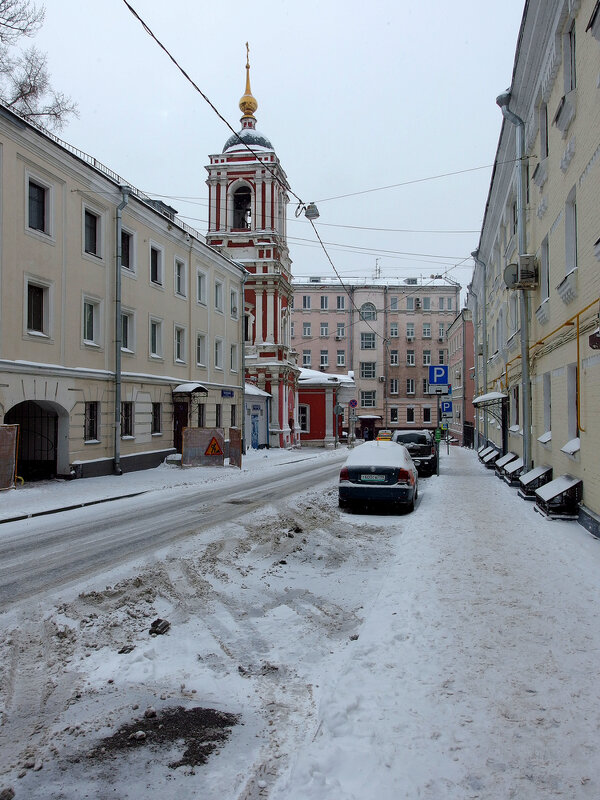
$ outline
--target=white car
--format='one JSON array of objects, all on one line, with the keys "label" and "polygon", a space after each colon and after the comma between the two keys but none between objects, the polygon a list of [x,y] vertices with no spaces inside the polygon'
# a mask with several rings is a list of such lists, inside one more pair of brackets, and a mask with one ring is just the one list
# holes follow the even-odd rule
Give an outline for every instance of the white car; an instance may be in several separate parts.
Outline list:
[{"label": "white car", "polygon": [[376,441],[364,442],[352,450],[340,472],[339,481],[339,506],[343,508],[353,504],[382,503],[386,505],[399,504],[412,511],[418,495],[418,472],[409,453],[403,445],[390,441]]}]

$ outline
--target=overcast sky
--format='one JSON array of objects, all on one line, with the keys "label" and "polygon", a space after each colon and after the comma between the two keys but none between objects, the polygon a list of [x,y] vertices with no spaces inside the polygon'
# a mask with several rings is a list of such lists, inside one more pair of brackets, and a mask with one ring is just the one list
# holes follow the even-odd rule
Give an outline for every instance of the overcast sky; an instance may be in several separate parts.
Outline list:
[{"label": "overcast sky", "polygon": [[[469,254],[477,245],[502,118],[494,98],[509,86],[524,0],[431,0],[427,3],[402,0],[325,0],[206,3],[183,0],[130,0],[131,4],[236,131],[241,114],[237,105],[245,87],[245,41],[250,41],[251,89],[258,102],[257,128],[272,141],[294,192],[306,202],[317,201],[320,212],[319,232],[340,275],[373,278],[377,261],[383,277],[424,276],[442,272],[466,285],[473,271]],[[173,205],[188,224],[205,234],[207,223],[206,157],[219,152],[231,133],[134,18],[122,0],[46,0],[46,22],[35,43],[47,53],[54,86],[77,102],[80,114],[58,134],[67,142],[95,157],[134,186]],[[307,221],[294,218],[295,200],[289,204],[289,242],[295,276],[334,274]],[[427,180],[422,179],[464,170],[464,174]],[[402,183],[407,185],[370,192],[364,191]]]}]

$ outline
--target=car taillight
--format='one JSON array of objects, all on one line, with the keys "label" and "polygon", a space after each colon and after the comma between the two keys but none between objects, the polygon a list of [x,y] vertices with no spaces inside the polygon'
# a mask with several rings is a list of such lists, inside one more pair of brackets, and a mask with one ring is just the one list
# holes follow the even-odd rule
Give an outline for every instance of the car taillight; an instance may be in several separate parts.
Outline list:
[{"label": "car taillight", "polygon": [[435,444],[432,444],[431,449],[431,455],[435,455]]},{"label": "car taillight", "polygon": [[339,480],[342,481],[348,481],[349,479],[349,472],[347,467],[343,467],[340,472]]},{"label": "car taillight", "polygon": [[408,470],[404,469],[399,469],[397,479],[397,483],[405,483],[414,484],[414,476],[412,472]]}]

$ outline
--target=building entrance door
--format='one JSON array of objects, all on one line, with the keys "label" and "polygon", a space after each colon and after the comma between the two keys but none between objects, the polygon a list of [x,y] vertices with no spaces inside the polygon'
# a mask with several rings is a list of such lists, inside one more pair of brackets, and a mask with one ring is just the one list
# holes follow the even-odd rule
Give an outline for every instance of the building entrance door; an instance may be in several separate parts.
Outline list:
[{"label": "building entrance door", "polygon": [[15,406],[7,412],[4,418],[5,424],[19,424],[19,439],[17,457],[17,474],[27,481],[43,480],[55,477],[57,473],[57,454],[58,414],[51,409],[43,407],[33,401],[25,401]]},{"label": "building entrance door", "polygon": [[173,443],[174,447],[178,453],[182,453],[182,441],[183,429],[188,426],[188,416],[189,408],[187,402],[174,402],[173,409],[173,416],[174,428]]}]

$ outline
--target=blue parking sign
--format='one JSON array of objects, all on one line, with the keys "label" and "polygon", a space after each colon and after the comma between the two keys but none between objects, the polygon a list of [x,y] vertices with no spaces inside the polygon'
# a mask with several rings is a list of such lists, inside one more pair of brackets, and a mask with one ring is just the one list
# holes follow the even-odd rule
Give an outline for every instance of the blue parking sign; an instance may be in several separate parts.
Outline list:
[{"label": "blue parking sign", "polygon": [[442,401],[441,402],[441,412],[443,415],[446,414],[452,414],[452,401],[446,400]]},{"label": "blue parking sign", "polygon": [[447,385],[449,381],[448,365],[429,365],[429,385]]}]

